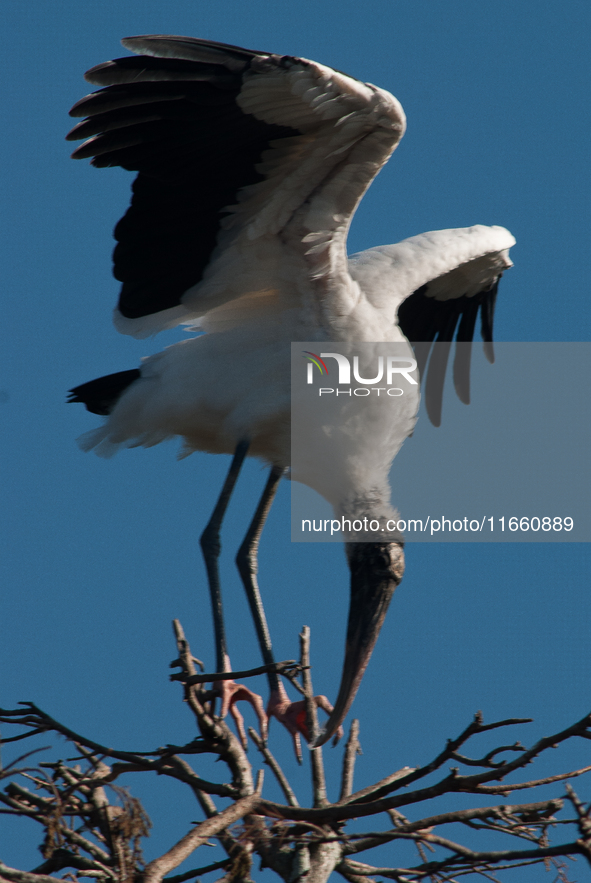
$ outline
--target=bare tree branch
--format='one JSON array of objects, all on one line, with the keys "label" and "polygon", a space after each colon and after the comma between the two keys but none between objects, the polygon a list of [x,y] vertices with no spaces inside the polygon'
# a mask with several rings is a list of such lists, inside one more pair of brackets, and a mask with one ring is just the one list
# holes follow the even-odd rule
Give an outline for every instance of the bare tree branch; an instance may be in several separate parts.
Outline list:
[{"label": "bare tree branch", "polygon": [[[189,706],[195,715],[202,736],[211,740],[221,758],[225,760],[233,773],[234,783],[242,796],[248,796],[255,791],[251,768],[242,745],[229,728],[223,721],[216,720],[206,710],[202,702],[198,685],[192,686],[185,686],[185,697]],[[177,645],[179,660],[187,674],[192,675],[196,674],[193,656],[179,620],[174,620],[173,624]]]},{"label": "bare tree branch", "polygon": [[578,827],[582,838],[577,842],[580,844],[582,853],[591,865],[591,807],[585,808],[571,786],[567,784],[566,788],[567,792],[567,797],[574,807],[577,814],[578,822]]},{"label": "bare tree branch", "polygon": [[[6,784],[0,793],[1,813],[31,818],[43,829],[42,864],[26,872],[0,864],[0,883],[79,883],[89,877],[103,883],[182,883],[219,869],[223,883],[251,883],[252,858],[256,855],[286,883],[326,883],[333,870],[352,883],[386,878],[403,883],[452,883],[472,874],[499,883],[499,873],[537,863],[556,869],[556,883],[569,883],[564,858],[582,856],[591,866],[591,809],[566,785],[570,817],[564,815],[561,795],[525,803],[459,808],[449,801],[457,793],[493,796],[555,784],[591,772],[591,766],[528,781],[505,783],[506,776],[521,770],[543,753],[573,738],[591,739],[591,714],[528,748],[517,742],[501,744],[484,753],[470,750],[480,734],[530,721],[513,719],[484,724],[480,712],[458,738],[451,740],[433,760],[416,770],[407,766],[352,794],[353,772],[359,751],[358,722],[353,722],[342,760],[339,801],[329,804],[321,748],[309,752],[314,806],[301,806],[275,755],[253,729],[249,734],[280,787],[288,805],[263,798],[261,772],[254,787],[252,766],[239,740],[215,713],[213,693],[202,687],[212,675],[196,675],[196,662],[179,622],[174,622],[177,656],[184,696],[200,735],[186,746],[172,746],[144,752],[119,751],[77,734],[30,702],[17,709],[0,710],[0,722],[26,729],[17,740],[52,731],[72,742],[79,755],[66,761],[41,762],[37,768],[19,767],[31,754],[22,755],[0,773]],[[151,825],[141,804],[117,783],[125,776],[156,772],[190,788],[205,816],[166,852],[143,867],[139,844]],[[353,857],[389,843],[394,855],[399,841],[412,841],[419,855],[415,866],[379,867],[357,861]],[[218,839],[228,858],[170,877],[170,873],[195,850],[212,838]],[[309,629],[302,629],[300,673],[312,738],[318,726],[309,666]],[[221,762],[230,782],[212,782],[197,773],[202,754]],[[361,821],[387,812],[394,827],[365,829]],[[421,808],[428,801],[429,815],[411,819],[401,813],[411,807]],[[232,801],[223,811],[217,809],[213,796]],[[359,819],[355,832],[346,831],[346,822]],[[501,841],[502,849],[488,848],[491,837]],[[451,760],[464,769],[441,770]],[[553,842],[557,829],[565,834],[565,842]],[[475,845],[475,838],[487,838],[484,851]],[[450,839],[445,825],[456,825]],[[507,837],[513,838],[514,847],[507,848]],[[462,831],[469,835],[468,845],[463,842]],[[283,674],[295,678],[293,667]]]},{"label": "bare tree branch", "polygon": [[[296,675],[301,669],[301,665],[294,660],[287,660],[260,666],[252,669],[246,670],[228,672],[206,673],[195,674],[187,677],[182,673],[175,673],[170,676],[170,681],[181,681],[189,686],[197,684],[210,683],[222,680],[227,680],[242,679],[272,672],[288,676],[288,674]],[[170,665],[177,665],[179,661],[176,661]]]},{"label": "bare tree branch", "polygon": [[213,863],[206,866],[194,869],[185,873],[164,878],[164,883],[184,883],[184,881],[197,877],[203,874],[211,872],[215,870],[224,869],[228,867],[231,863],[231,859],[226,859],[222,861]]},{"label": "bare tree branch", "polygon": [[265,761],[274,774],[280,786],[289,805],[294,806],[299,806],[297,799],[284,773],[275,758],[258,734],[253,728],[249,728],[249,734],[258,749],[263,756]]},{"label": "bare tree branch", "polygon": [[27,872],[18,870],[5,865],[4,863],[0,861],[0,880],[14,881],[14,883],[63,883],[60,879],[52,876]]},{"label": "bare tree branch", "polygon": [[[317,707],[315,702],[310,670],[310,654],[309,650],[310,638],[310,631],[308,627],[304,626],[299,636],[300,642],[302,677],[302,682],[305,696],[307,725],[310,738],[310,742],[314,742],[318,734]],[[314,803],[315,808],[328,804],[326,789],[326,785],[322,753],[322,748],[310,749],[312,772]]]},{"label": "bare tree branch", "polygon": [[235,822],[247,815],[255,808],[262,790],[263,774],[260,770],[258,777],[255,793],[239,799],[231,806],[200,824],[186,835],[166,853],[148,864],[144,872],[144,883],[159,883],[167,873],[177,867],[197,848],[207,842],[208,838],[219,833]]},{"label": "bare tree branch", "polygon": [[345,748],[341,780],[341,786],[339,802],[343,801],[351,795],[353,784],[355,762],[357,755],[362,753],[358,737],[359,733],[359,721],[355,718],[351,724],[350,733]]}]

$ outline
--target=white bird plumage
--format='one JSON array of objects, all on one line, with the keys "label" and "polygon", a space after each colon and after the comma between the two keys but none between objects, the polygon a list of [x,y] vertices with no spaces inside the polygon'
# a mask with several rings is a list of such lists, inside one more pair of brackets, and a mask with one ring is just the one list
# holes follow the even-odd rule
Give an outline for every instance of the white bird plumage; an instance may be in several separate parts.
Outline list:
[{"label": "white bird plumage", "polygon": [[[510,263],[508,251],[515,241],[505,228],[480,226],[431,232],[347,257],[346,239],[352,217],[363,194],[405,133],[405,113],[390,93],[306,59],[275,55],[183,37],[148,36],[125,39],[124,47],[141,54],[100,65],[87,73],[88,81],[106,88],[77,102],[71,114],[88,117],[67,137],[88,139],[74,154],[75,158],[92,157],[96,166],[120,165],[139,172],[130,209],[116,228],[115,275],[124,283],[114,321],[118,330],[141,338],[184,322],[203,332],[143,361],[140,371],[122,372],[75,388],[72,398],[109,417],[103,426],[84,435],[82,446],[108,456],[121,445],[153,445],[176,435],[183,439],[183,452],[233,453],[240,442],[249,442],[248,452],[280,470],[290,466],[290,345],[291,341],[391,342],[414,347],[423,376],[435,340],[446,345],[427,381],[427,403],[435,423],[440,419],[442,380],[452,339],[471,342],[479,309],[489,357],[497,280]],[[348,552],[353,579],[347,657],[337,706],[318,745],[335,731],[353,699],[402,568],[401,545],[392,541],[366,547],[350,542]],[[400,406],[399,419],[371,434],[361,433],[354,443],[365,468],[352,468],[351,459],[324,456],[298,478],[325,495],[339,515],[354,502],[369,509],[389,506],[388,465],[414,424],[419,393]],[[456,355],[454,378],[459,397],[469,401],[469,357]],[[369,609],[363,633],[355,637],[351,617],[359,617],[359,604]]]}]

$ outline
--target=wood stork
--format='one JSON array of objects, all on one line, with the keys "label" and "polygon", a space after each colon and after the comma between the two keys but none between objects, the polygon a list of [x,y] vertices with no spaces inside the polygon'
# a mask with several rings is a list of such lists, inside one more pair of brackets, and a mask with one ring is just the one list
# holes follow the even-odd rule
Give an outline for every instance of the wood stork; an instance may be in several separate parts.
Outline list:
[{"label": "wood stork", "polygon": [[[218,665],[229,671],[217,574],[220,521],[245,454],[269,463],[271,475],[239,559],[265,661],[274,659],[256,581],[256,551],[262,526],[282,473],[290,466],[290,341],[324,341],[412,343],[423,375],[428,409],[434,423],[440,420],[443,377],[452,341],[471,342],[479,311],[486,355],[492,360],[492,322],[499,276],[511,263],[507,254],[515,239],[505,228],[480,226],[434,231],[347,258],[345,238],[360,198],[403,137],[406,117],[397,99],[386,91],[312,61],[179,36],[137,36],[121,41],[134,55],[92,67],[85,79],[103,88],[77,102],[70,114],[85,118],[67,137],[87,140],[72,155],[99,167],[118,166],[137,172],[130,207],[115,228],[114,276],[123,283],[114,322],[119,331],[142,338],[184,322],[204,332],[144,360],[140,368],[113,374],[76,387],[70,399],[109,419],[83,437],[82,446],[108,456],[120,446],[151,446],[176,435],[182,438],[185,452],[235,453],[226,488],[203,539],[216,618]],[[366,544],[349,537],[345,547],[351,574],[349,615],[343,673],[335,708],[314,746],[322,745],[335,733],[351,705],[403,568],[402,540],[397,536]],[[364,469],[351,468],[351,458],[324,456],[298,478],[325,495],[339,515],[356,506],[373,516],[390,514],[388,468],[399,447],[412,430],[418,405],[418,392],[396,419],[352,440]],[[277,676],[271,679],[270,711],[296,733],[298,704],[290,705]],[[469,402],[469,353],[457,347],[453,380],[460,399]],[[442,344],[426,371],[434,341]],[[224,710],[237,697],[224,695]]]}]

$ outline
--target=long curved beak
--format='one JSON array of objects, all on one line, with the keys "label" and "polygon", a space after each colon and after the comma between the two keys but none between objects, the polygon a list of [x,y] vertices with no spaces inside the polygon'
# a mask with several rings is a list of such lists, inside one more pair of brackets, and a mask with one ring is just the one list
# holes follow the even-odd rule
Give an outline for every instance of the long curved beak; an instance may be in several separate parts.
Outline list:
[{"label": "long curved beak", "polygon": [[324,729],[309,747],[316,748],[327,742],[342,723],[354,699],[371,656],[395,589],[401,580],[404,572],[404,556],[402,543],[345,543],[351,575],[351,592],[344,661],[340,687],[335,706]]}]

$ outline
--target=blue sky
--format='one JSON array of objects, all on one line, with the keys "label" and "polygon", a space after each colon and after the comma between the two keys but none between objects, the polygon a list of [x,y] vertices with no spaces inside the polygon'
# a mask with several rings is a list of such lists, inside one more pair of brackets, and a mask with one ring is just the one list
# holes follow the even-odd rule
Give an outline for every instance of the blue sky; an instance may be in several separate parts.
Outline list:
[{"label": "blue sky", "polygon": [[[350,252],[430,230],[478,223],[506,225],[516,237],[515,266],[501,281],[495,337],[509,341],[587,341],[591,330],[589,298],[589,5],[575,0],[566,3],[453,0],[318,0],[209,4],[149,0],[88,4],[34,1],[4,9],[5,120],[1,168],[6,204],[0,223],[5,284],[0,411],[2,422],[2,595],[0,621],[1,705],[32,699],[74,729],[121,748],[150,747],[193,737],[192,721],[180,701],[180,687],[168,684],[168,663],[174,656],[170,619],[180,617],[196,654],[213,667],[208,597],[198,543],[228,464],[226,458],[196,455],[177,463],[175,444],[124,452],[109,462],[79,451],[74,440],[99,419],[63,402],[68,388],[91,378],[137,365],[140,358],[179,338],[178,332],[139,342],[115,333],[109,317],[118,292],[110,272],[111,230],[127,206],[131,176],[119,170],[97,170],[69,160],[67,109],[89,89],[81,76],[90,66],[122,54],[119,38],[140,33],[177,33],[312,58],[393,91],[407,112],[408,131],[398,151],[367,194],[352,226]],[[590,546],[573,544],[409,545],[406,571],[354,707],[364,748],[356,779],[359,788],[399,767],[424,762],[481,707],[487,719],[529,715],[537,720],[520,734],[524,741],[567,724],[589,711]],[[298,629],[311,625],[315,687],[334,697],[341,669],[349,579],[341,546],[289,543],[289,487],[283,486],[263,537],[260,555],[260,581],[278,658],[296,656]],[[233,560],[266,472],[252,461],[243,474],[224,529],[223,579],[232,662],[237,669],[258,664],[259,658]],[[167,848],[197,815],[193,805],[174,784],[130,782],[160,826],[145,850],[148,859]],[[33,868],[37,838],[25,822],[10,822],[4,862]],[[290,758],[286,764],[307,799],[307,771],[296,771]],[[574,753],[555,763],[554,772],[585,761]],[[274,749],[287,754],[287,737],[274,726]],[[326,752],[330,770],[337,770],[341,751]]]}]

